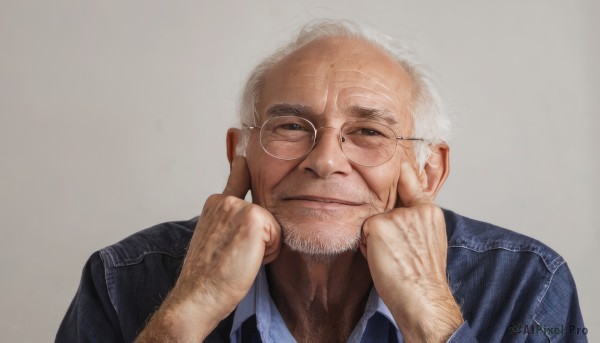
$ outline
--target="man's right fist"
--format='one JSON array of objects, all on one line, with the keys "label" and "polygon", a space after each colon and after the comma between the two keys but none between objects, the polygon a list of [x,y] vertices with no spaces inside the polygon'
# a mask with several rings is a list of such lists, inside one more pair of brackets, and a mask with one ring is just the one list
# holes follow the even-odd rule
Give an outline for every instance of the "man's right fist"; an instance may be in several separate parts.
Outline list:
[{"label": "man's right fist", "polygon": [[[261,265],[273,261],[279,253],[281,244],[281,228],[270,212],[259,206],[243,200],[251,185],[250,177],[245,158],[238,155],[232,162],[232,169],[224,193],[212,195],[207,199],[191,240],[181,273],[173,289],[146,329],[157,330],[166,337],[190,339],[195,341],[202,340],[214,329],[219,322],[231,313],[251,288]],[[147,333],[145,329],[138,339],[143,342]]]},{"label": "man's right fist", "polygon": [[251,287],[262,263],[269,263],[277,257],[280,247],[280,226],[270,212],[259,206],[243,200],[251,185],[250,177],[245,158],[238,155],[232,162],[232,169],[223,194],[215,194],[208,198],[199,219],[184,262],[181,274],[173,291],[181,292],[193,299],[208,297],[215,302],[221,315],[226,316],[233,311]]}]

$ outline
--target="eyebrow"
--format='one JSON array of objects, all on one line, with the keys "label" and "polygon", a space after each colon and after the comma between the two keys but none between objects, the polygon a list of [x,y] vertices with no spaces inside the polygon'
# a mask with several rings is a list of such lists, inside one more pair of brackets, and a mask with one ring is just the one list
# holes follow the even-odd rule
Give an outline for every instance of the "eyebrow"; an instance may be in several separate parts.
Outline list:
[{"label": "eyebrow", "polygon": [[267,119],[273,117],[277,116],[294,115],[303,117],[307,117],[314,116],[315,114],[314,110],[309,106],[298,104],[289,104],[285,103],[283,104],[276,104],[272,106],[267,109],[265,114]]},{"label": "eyebrow", "polygon": [[[349,106],[349,111],[354,118],[379,121],[383,121],[392,126],[398,124],[398,121],[394,118],[394,114],[390,111],[385,109],[360,106]],[[315,111],[310,106],[298,104],[291,104],[284,103],[280,104],[276,104],[268,108],[265,113],[266,119],[278,116],[293,115],[306,118],[315,117],[316,115]]]},{"label": "eyebrow", "polygon": [[394,117],[393,113],[388,110],[384,109],[376,108],[371,108],[360,106],[350,106],[350,113],[352,113],[354,117],[362,119],[367,119],[371,120],[384,121],[388,124],[393,126],[399,123]]}]

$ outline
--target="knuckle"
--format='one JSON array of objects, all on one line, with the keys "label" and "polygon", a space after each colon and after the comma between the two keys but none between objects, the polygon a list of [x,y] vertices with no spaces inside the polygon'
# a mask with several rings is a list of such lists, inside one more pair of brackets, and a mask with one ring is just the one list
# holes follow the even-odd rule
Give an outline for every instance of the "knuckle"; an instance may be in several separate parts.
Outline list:
[{"label": "knuckle", "polygon": [[209,196],[206,201],[207,204],[213,204],[219,201],[221,197],[219,194],[213,194]]},{"label": "knuckle", "polygon": [[371,228],[375,225],[376,221],[375,216],[374,216],[367,218],[363,223],[362,228],[364,233],[365,232],[366,233],[371,230]]},{"label": "knuckle", "polygon": [[221,197],[219,194],[213,194],[206,198],[206,200],[202,211],[202,215],[207,213],[211,210],[214,209],[219,202]]},{"label": "knuckle", "polygon": [[370,229],[378,224],[381,220],[381,216],[379,215],[375,215],[365,220],[363,225],[365,228],[366,229]]},{"label": "knuckle", "polygon": [[426,204],[425,204],[421,207],[424,214],[428,216],[437,216],[441,214],[442,214],[442,212],[440,208],[434,204],[430,203]]},{"label": "knuckle", "polygon": [[261,227],[261,225],[255,225],[258,223],[263,223],[264,214],[264,210],[258,205],[251,204],[246,206],[238,212],[240,222],[246,227],[251,230],[256,227]]},{"label": "knuckle", "polygon": [[371,234],[376,233],[382,228],[387,220],[387,219],[384,214],[379,214],[381,215],[376,215],[369,218],[363,223],[363,232],[367,234]]},{"label": "knuckle", "polygon": [[237,198],[233,196],[225,195],[227,196],[222,196],[220,204],[221,209],[227,212],[229,212],[233,210],[238,204],[240,200],[240,199]]},{"label": "knuckle", "polygon": [[244,211],[246,216],[250,219],[257,219],[263,216],[263,209],[258,206],[253,204],[251,205],[246,207]]},{"label": "knuckle", "polygon": [[397,224],[401,224],[401,223],[405,222],[410,215],[412,209],[406,208],[399,208],[394,211],[391,211],[389,214],[390,220]]}]

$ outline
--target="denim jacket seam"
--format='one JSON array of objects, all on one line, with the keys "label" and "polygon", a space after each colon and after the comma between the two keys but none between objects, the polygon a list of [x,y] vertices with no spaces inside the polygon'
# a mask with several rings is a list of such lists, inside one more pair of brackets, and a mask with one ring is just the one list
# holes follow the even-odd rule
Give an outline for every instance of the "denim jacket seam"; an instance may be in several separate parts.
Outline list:
[{"label": "denim jacket seam", "polygon": [[107,247],[105,248],[100,250],[99,253],[100,256],[102,261],[105,268],[111,268],[116,265],[116,263],[115,259],[116,255],[113,250],[112,247]]},{"label": "denim jacket seam", "polygon": [[548,256],[549,255],[539,252],[539,248],[532,247],[529,245],[522,247],[518,248],[514,247],[509,244],[503,245],[499,245],[505,242],[496,242],[491,246],[487,246],[490,244],[477,244],[449,245],[448,248],[461,248],[470,250],[479,253],[495,250],[504,250],[509,251],[515,253],[532,253],[538,256],[542,261],[546,269],[552,274],[564,263],[564,259],[559,255],[558,255],[549,261]]},{"label": "denim jacket seam", "polygon": [[563,265],[565,262],[566,261],[562,258],[563,257],[559,255],[555,257],[555,259],[550,262],[550,264],[553,268],[551,269],[553,274],[557,271],[559,267]]},{"label": "denim jacket seam", "polygon": [[[552,283],[555,273],[558,269],[561,266],[565,264],[565,263],[564,259],[556,268],[554,272],[551,272],[549,278],[548,282],[544,284],[544,289],[541,296],[539,298],[537,302],[536,308],[534,311],[534,315],[532,319],[537,325],[542,325],[542,324],[539,318],[540,312],[539,314],[540,308],[540,307]],[[548,334],[548,332],[544,331],[544,333],[548,339],[549,342],[552,342],[554,340]]]},{"label": "denim jacket seam", "polygon": [[154,254],[160,254],[168,256],[175,259],[180,259],[184,257],[186,253],[171,252],[159,250],[152,250],[144,251],[140,253],[133,257],[126,258],[122,257],[119,257],[112,247],[108,247],[101,250],[100,253],[104,258],[106,268],[116,268],[130,266],[138,264],[142,262],[146,256]]},{"label": "denim jacket seam", "polygon": [[116,292],[114,289],[114,271],[110,265],[114,263],[113,255],[108,252],[107,249],[102,249],[99,253],[104,269],[104,274],[106,287],[109,299],[114,310],[117,315],[119,314],[119,309],[117,305]]}]

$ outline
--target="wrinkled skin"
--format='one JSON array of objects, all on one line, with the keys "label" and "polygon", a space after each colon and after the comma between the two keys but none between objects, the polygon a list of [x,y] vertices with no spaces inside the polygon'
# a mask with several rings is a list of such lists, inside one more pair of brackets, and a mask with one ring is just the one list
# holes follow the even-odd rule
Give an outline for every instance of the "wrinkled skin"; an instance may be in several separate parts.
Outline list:
[{"label": "wrinkled skin", "polygon": [[[375,167],[362,167],[348,160],[340,148],[338,130],[344,122],[364,117],[386,121],[398,135],[411,135],[413,125],[409,111],[414,91],[411,80],[405,70],[384,53],[361,41],[344,38],[329,38],[313,42],[290,54],[268,72],[257,108],[259,122],[272,115],[292,114],[305,116],[321,129],[314,149],[303,159],[283,161],[266,154],[260,146],[258,130],[251,131],[245,158],[232,156],[240,133],[233,129],[228,132],[228,148],[232,171],[225,192],[207,199],[176,286],[140,336],[138,341],[153,341],[157,336],[165,340],[200,341],[238,304],[249,289],[262,263],[268,263],[271,294],[287,326],[298,341],[345,341],[362,313],[369,290],[373,284],[391,312],[406,342],[440,342],[446,340],[461,324],[463,320],[446,280],[446,259],[447,247],[444,217],[434,200],[448,173],[448,148],[444,143],[432,146],[433,154],[424,170],[418,170],[411,143],[399,142],[396,152],[390,161]],[[248,189],[252,189],[253,205],[242,200]]]}]

